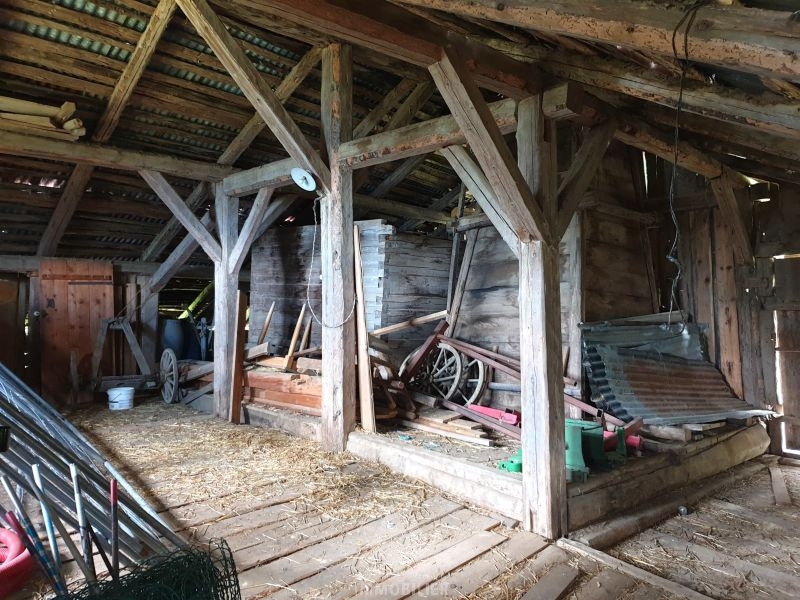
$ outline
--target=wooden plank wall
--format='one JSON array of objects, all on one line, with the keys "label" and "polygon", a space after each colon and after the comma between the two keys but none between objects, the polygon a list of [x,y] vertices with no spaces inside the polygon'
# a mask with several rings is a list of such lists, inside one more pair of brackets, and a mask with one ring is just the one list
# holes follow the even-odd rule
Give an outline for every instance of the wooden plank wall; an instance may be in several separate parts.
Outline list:
[{"label": "wooden plank wall", "polygon": [[[410,233],[396,233],[385,238],[384,280],[381,319],[382,327],[446,309],[448,286],[449,267],[452,244],[450,240],[436,238]],[[424,342],[437,323],[432,323],[384,337],[396,358],[400,359]]]},{"label": "wooden plank wall", "polygon": [[[454,333],[454,337],[518,359],[519,355],[518,261],[493,227],[484,227],[479,232]],[[560,255],[562,331],[562,342],[564,349],[570,344],[569,303],[571,288],[569,277],[570,256],[566,244],[562,244]],[[498,407],[519,408],[519,394],[499,392],[492,392],[491,404]],[[502,373],[494,373],[494,381],[504,383],[519,383]]]},{"label": "wooden plank wall", "polygon": [[[449,241],[414,234],[396,233],[394,228],[381,220],[358,221],[363,262],[367,329],[371,330],[446,308],[447,280],[451,245]],[[268,230],[254,245],[252,257],[249,342],[255,343],[271,304],[275,300],[276,305],[267,340],[275,344],[278,352],[285,351],[306,296],[314,226]],[[429,326],[386,337],[399,359],[421,343],[429,332]],[[320,241],[318,236],[309,296],[315,313],[320,314]],[[320,341],[320,327],[313,323],[310,345],[318,345]]]},{"label": "wooden plank wall", "polygon": [[597,210],[584,211],[584,260],[583,275],[585,318],[587,322],[649,314],[655,312],[648,272],[648,255],[643,245],[642,227],[639,222],[605,214]]}]

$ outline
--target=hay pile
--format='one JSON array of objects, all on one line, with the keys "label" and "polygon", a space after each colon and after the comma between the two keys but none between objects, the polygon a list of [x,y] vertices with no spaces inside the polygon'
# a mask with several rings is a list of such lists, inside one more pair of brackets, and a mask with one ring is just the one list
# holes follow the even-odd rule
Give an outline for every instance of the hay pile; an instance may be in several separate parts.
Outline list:
[{"label": "hay pile", "polygon": [[68,416],[138,489],[143,496],[161,509],[204,502],[225,514],[230,506],[291,490],[301,490],[300,500],[317,508],[328,517],[339,519],[375,518],[399,509],[408,509],[420,505],[431,492],[427,486],[401,478],[379,465],[360,465],[350,454],[332,454],[322,451],[318,443],[290,436],[277,431],[245,425],[235,425],[199,413],[181,405],[168,406],[156,401],[143,404],[128,411],[113,412],[95,407],[72,412]]}]

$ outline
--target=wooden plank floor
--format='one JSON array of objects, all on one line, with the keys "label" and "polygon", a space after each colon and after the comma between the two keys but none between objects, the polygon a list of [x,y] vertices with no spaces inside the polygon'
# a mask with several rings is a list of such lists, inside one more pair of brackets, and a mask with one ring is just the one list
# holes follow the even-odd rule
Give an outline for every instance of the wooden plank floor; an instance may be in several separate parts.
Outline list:
[{"label": "wooden plank floor", "polygon": [[[537,583],[560,586],[560,596],[577,600],[629,598],[670,599],[664,594],[630,577],[573,556],[533,534],[522,531],[500,517],[480,511],[423,484],[396,476],[380,465],[359,461],[350,456],[323,454],[316,443],[264,429],[229,424],[182,407],[150,403],[125,412],[112,413],[99,407],[70,416],[116,464],[171,523],[189,539],[225,538],[234,552],[244,598],[288,599],[293,598],[440,598],[494,600],[545,596],[551,593]],[[33,588],[19,598],[38,597]],[[74,566],[67,564],[67,572],[75,574]]]},{"label": "wooden plank floor", "polygon": [[[616,546],[609,553],[630,563],[714,598],[735,600],[757,598],[787,599],[800,597],[800,467],[780,465],[786,486],[773,488],[770,471],[766,469],[748,479],[701,502],[687,516],[676,516]],[[788,505],[784,493],[789,495]]]}]

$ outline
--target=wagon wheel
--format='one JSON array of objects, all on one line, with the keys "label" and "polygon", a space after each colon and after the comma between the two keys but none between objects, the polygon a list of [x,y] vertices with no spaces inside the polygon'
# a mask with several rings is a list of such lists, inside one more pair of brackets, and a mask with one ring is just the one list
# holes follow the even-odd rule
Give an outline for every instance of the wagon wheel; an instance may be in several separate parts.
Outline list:
[{"label": "wagon wheel", "polygon": [[175,354],[172,349],[167,348],[162,353],[159,365],[159,380],[161,384],[161,397],[165,404],[171,404],[177,402],[179,387],[178,388],[179,379],[178,362]]},{"label": "wagon wheel", "polygon": [[[452,346],[440,342],[437,347],[432,350],[423,364],[409,383],[412,388],[430,395],[449,400],[456,394],[461,382],[463,366],[461,356]],[[419,348],[408,355],[401,365],[400,372],[402,374],[413,356],[418,352]]]},{"label": "wagon wheel", "polygon": [[462,361],[464,368],[461,379],[461,383],[457,392],[457,397],[463,400],[465,405],[471,405],[479,402],[488,384],[488,374],[490,371],[486,364],[479,360],[462,354]]}]

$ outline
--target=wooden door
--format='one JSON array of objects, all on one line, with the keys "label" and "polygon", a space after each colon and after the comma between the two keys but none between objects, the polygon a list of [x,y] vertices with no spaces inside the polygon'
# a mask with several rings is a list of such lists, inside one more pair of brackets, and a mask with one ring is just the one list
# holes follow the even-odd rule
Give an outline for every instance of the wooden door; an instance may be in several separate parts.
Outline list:
[{"label": "wooden door", "polygon": [[27,288],[27,279],[21,276],[13,275],[0,275],[0,332],[2,332],[2,344],[0,344],[0,361],[18,376],[24,379],[25,353],[25,324]]},{"label": "wooden door", "polygon": [[[87,388],[92,379],[91,366],[92,357],[102,320],[114,316],[113,272],[111,262],[69,259],[42,259],[40,263],[35,310],[38,314],[38,326],[40,339],[41,389],[43,398],[56,405],[78,402],[79,391]],[[112,352],[109,341],[106,345],[101,367],[103,373],[110,374]]]}]

